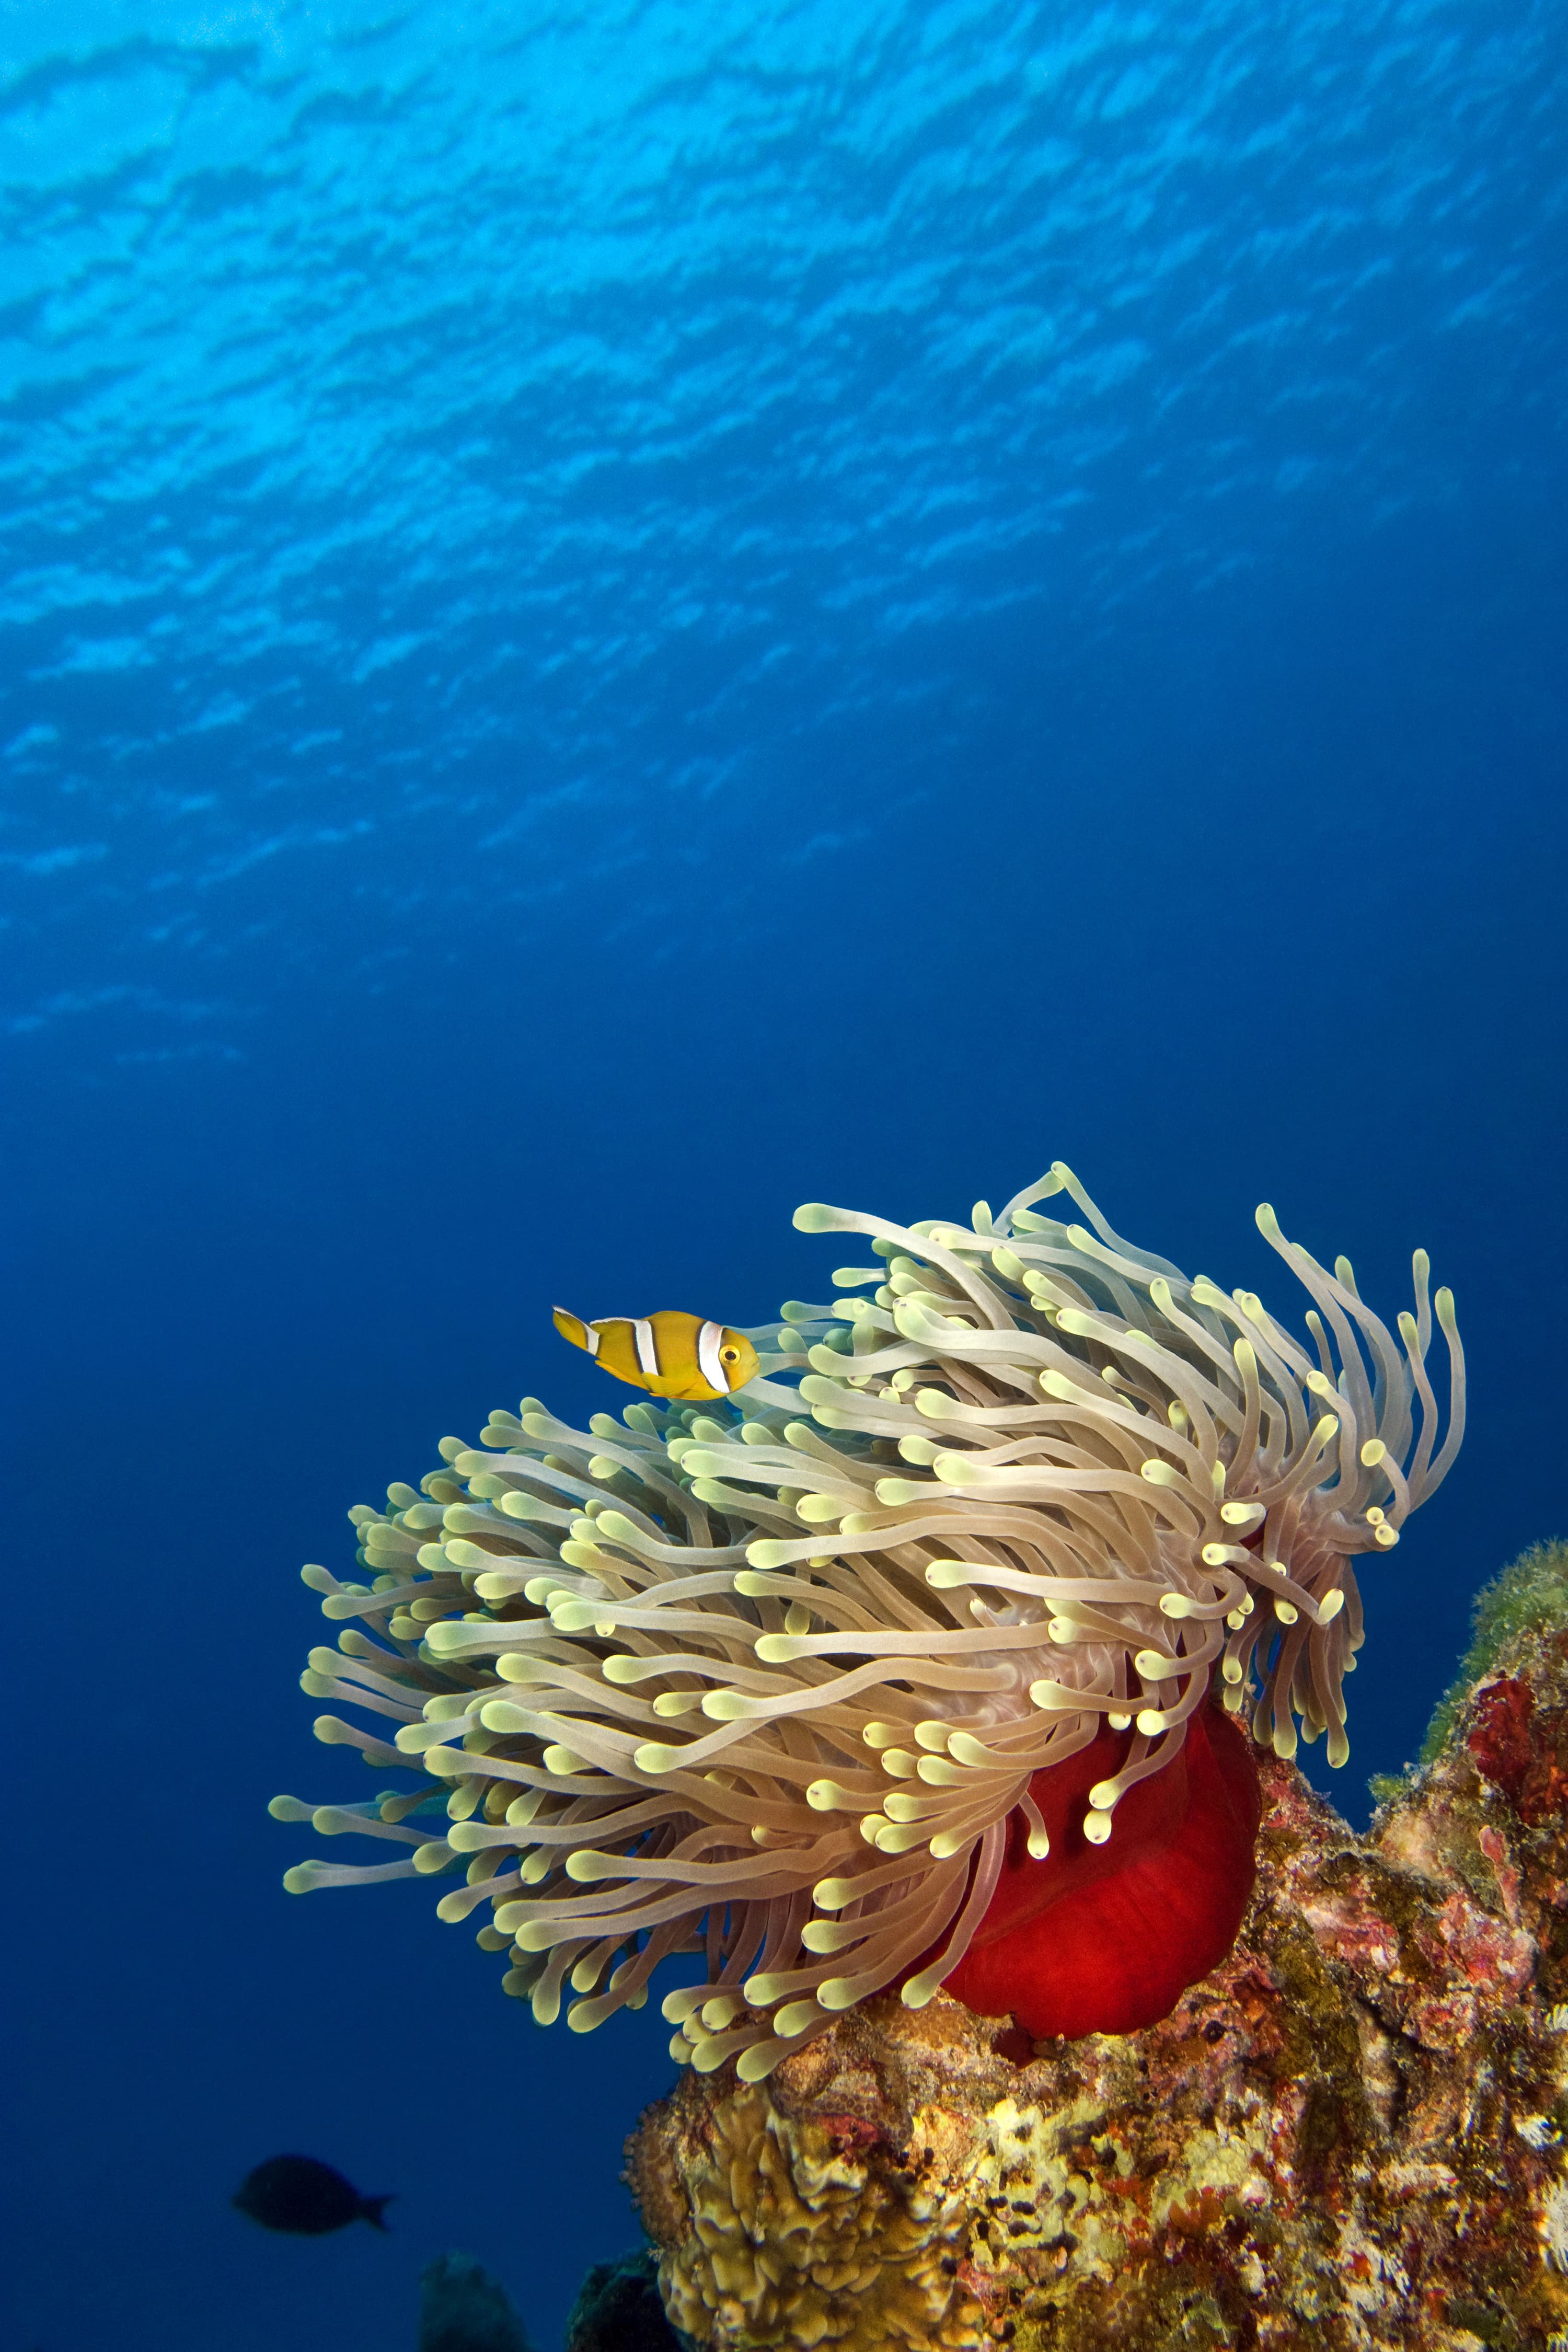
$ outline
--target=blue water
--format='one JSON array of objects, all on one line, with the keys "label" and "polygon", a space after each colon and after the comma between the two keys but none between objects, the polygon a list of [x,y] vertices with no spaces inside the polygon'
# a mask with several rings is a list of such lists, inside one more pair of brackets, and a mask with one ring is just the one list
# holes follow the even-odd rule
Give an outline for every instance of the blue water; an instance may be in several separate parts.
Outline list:
[{"label": "blue water", "polygon": [[[350,1560],[345,1511],[531,1389],[577,1416],[612,1399],[548,1328],[556,1297],[594,1314],[685,1304],[743,1323],[822,1287],[836,1255],[788,1225],[805,1197],[928,1216],[1005,1198],[1060,1155],[1144,1244],[1297,1311],[1249,1217],[1259,1198],[1392,1317],[1417,1241],[1456,1288],[1473,1368],[1474,1420],[1458,1473],[1368,1582],[1344,1804],[1413,1751],[1480,1581],[1529,1540],[1568,1528],[1563,1488],[1568,361],[1568,32],[1552,0],[739,5],[10,0],[0,11],[1,580],[0,1026],[11,1709],[2,2341],[47,2352],[384,2352],[412,2342],[418,2267],[455,2245],[499,2271],[548,2352],[584,2267],[633,2241],[619,2144],[672,2074],[656,2004],[587,2038],[535,2029],[420,1885],[292,1901],[278,1882],[310,1841],[267,1820],[271,1793],[366,1794],[353,1759],[314,1745],[295,1676],[320,1624],[297,1563]],[[226,2208],[242,2172],[278,2147],[304,2147],[400,2196],[394,2238],[268,2239]]]}]

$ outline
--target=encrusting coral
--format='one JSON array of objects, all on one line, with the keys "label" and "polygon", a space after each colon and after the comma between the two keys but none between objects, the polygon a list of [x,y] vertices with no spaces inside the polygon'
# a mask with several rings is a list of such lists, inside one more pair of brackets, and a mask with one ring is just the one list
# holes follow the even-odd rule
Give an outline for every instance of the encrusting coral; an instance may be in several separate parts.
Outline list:
[{"label": "encrusting coral", "polygon": [[1174,2347],[1308,2347],[1314,2352],[1566,2352],[1568,2318],[1568,1547],[1528,1555],[1482,1598],[1479,1675],[1449,1696],[1446,1736],[1417,1774],[1394,1783],[1369,1833],[1360,1837],[1311,1791],[1292,1763],[1267,1759],[1258,1888],[1234,1950],[1160,2022],[1133,2034],[1036,2042],[988,2024],[943,1994],[918,2013],[884,1996],[861,2006],[755,2084],[689,2072],[628,2143],[629,2176],[654,2242],[669,2315],[707,2352],[781,2352],[805,2343],[858,2352],[941,2345],[950,2352],[1163,2352]]},{"label": "encrusting coral", "polygon": [[[1362,1637],[1353,1559],[1387,1549],[1451,1464],[1462,1435],[1464,1382],[1448,1293],[1429,1300],[1424,1253],[1398,1344],[1362,1301],[1345,1260],[1330,1275],[1259,1210],[1259,1228],[1310,1294],[1305,1347],[1247,1291],[1226,1292],[1121,1241],[1061,1165],[997,1215],[913,1226],[812,1206],[796,1225],[867,1236],[878,1263],[838,1270],[839,1297],[752,1332],[761,1371],[733,1402],[696,1409],[639,1401],[577,1433],[533,1402],[492,1418],[479,1449],[443,1440],[444,1467],[356,1518],[368,1583],[306,1569],[340,1643],[312,1652],[304,1687],[395,1724],[395,1746],[330,1715],[317,1733],[427,1777],[358,1807],[274,1801],[275,1814],[410,1845],[410,1855],[368,1870],[313,1860],[289,1872],[290,1889],[468,1868],[437,1909],[449,1921],[490,1908],[479,1942],[511,1958],[504,1983],[550,2022],[570,1985],[577,2030],[642,2000],[661,1959],[699,1954],[706,1979],[667,1997],[676,2057],[756,2084],[858,2004],[893,1986],[916,2011],[948,1980],[976,2008],[1009,2009],[1035,2033],[1146,2023],[1225,1954],[1249,1893],[1258,1796],[1248,1750],[1213,1698],[1282,1759],[1301,1733],[1345,1759],[1343,1682]],[[1452,1363],[1446,1433],[1426,1366],[1435,1309]],[[1035,1204],[1064,1191],[1087,1222],[1058,1223]]]}]

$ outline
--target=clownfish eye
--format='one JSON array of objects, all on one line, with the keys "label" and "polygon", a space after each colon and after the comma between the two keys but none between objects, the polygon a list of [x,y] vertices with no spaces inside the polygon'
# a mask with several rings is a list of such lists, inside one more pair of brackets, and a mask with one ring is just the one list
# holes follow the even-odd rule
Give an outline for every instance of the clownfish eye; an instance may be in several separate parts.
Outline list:
[{"label": "clownfish eye", "polygon": [[732,1348],[721,1349],[721,1360],[728,1362],[733,1362],[739,1360],[739,1350]]}]

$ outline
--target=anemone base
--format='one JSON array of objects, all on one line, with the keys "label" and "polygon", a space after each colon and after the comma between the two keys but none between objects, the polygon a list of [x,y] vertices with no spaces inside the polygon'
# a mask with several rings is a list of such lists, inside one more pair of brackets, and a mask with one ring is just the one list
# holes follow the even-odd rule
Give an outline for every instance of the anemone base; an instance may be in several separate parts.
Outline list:
[{"label": "anemone base", "polygon": [[1184,1990],[1208,1974],[1234,1945],[1255,1881],[1255,1842],[1261,1803],[1251,1741],[1219,1710],[1205,1706],[1193,1718],[1177,1760],[1132,1788],[1117,1807],[1112,1834],[1103,1845],[1089,1844],[1081,1829],[1085,1801],[1093,1784],[1120,1769],[1128,1741],[1108,1731],[1066,1763],[1035,1775],[1031,1791],[1049,1832],[1050,1853],[1038,1862],[1028,1857],[1022,1814],[1009,1823],[1010,1849],[986,1918],[944,1989],[983,2017],[1008,2015],[1033,2039],[1135,2031],[1168,2016]]}]

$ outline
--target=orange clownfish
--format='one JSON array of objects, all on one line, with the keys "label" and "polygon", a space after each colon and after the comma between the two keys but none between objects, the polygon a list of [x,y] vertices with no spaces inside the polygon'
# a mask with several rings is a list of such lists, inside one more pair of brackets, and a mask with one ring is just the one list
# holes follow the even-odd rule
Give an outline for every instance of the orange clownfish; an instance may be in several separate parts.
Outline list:
[{"label": "orange clownfish", "polygon": [[751,1381],[759,1370],[759,1357],[751,1341],[742,1332],[683,1311],[663,1310],[643,1318],[614,1318],[587,1322],[558,1307],[552,1310],[555,1328],[572,1344],[585,1350],[601,1367],[618,1379],[668,1401],[695,1402],[721,1399]]}]

